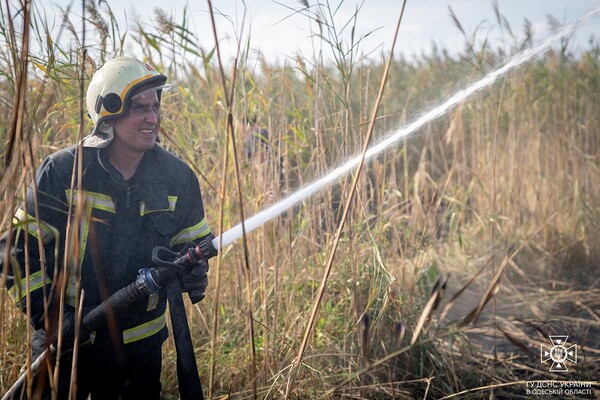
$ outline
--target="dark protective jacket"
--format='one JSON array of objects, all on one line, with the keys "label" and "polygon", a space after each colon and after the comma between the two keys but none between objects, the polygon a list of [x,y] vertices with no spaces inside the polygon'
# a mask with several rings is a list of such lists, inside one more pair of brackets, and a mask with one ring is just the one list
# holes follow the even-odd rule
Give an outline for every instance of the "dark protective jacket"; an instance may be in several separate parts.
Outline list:
[{"label": "dark protective jacket", "polygon": [[[75,176],[73,191],[71,186],[76,150],[75,146],[58,151],[46,159],[36,173],[36,187],[29,188],[25,205],[16,212],[13,240],[14,256],[20,267],[10,269],[6,283],[11,297],[24,311],[28,298],[31,306],[32,321],[36,329],[44,328],[44,297],[51,300],[50,310],[57,305],[58,284],[64,277],[66,284],[66,303],[74,308],[78,284],[83,291],[84,315],[112,293],[135,281],[139,269],[152,267],[151,256],[154,246],[163,246],[177,251],[186,243],[200,240],[211,233],[205,220],[198,180],[192,170],[182,161],[158,145],[146,153],[134,176],[126,182],[108,160],[106,148],[83,147],[83,179],[80,187]],[[126,353],[142,351],[148,345],[160,345],[167,337],[165,320],[166,296],[163,289],[159,295],[149,297],[147,302],[138,303],[116,321],[116,331]],[[113,351],[107,328],[101,332],[94,332],[92,337],[107,342],[107,351]],[[79,239],[68,241],[72,246],[64,251],[67,235]],[[26,273],[26,235],[29,264]],[[68,225],[69,210],[73,217]],[[37,206],[34,195],[37,191]]]}]

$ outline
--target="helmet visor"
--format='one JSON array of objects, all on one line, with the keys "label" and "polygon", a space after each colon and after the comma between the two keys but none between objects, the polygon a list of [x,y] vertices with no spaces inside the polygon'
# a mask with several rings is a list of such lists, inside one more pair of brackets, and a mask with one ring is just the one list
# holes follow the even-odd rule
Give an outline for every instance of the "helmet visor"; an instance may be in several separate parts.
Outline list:
[{"label": "helmet visor", "polygon": [[[155,91],[160,91],[161,93],[170,90],[174,87],[170,84],[165,84],[167,83],[156,86],[149,87],[145,89],[144,89],[132,96],[130,100],[134,100],[139,97],[150,92]],[[160,100],[160,95],[159,98]]]}]

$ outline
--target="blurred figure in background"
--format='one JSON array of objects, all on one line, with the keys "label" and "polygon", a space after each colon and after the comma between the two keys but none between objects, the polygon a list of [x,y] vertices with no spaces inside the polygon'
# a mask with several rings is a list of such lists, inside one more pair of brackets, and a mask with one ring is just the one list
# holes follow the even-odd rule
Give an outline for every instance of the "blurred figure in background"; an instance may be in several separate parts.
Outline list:
[{"label": "blurred figure in background", "polygon": [[276,158],[273,153],[272,145],[272,141],[268,130],[261,125],[258,117],[255,115],[247,118],[244,134],[246,160],[249,164],[252,171],[252,178],[253,186],[259,189],[256,198],[261,204],[265,200],[270,204],[273,200],[275,195],[280,192],[280,188],[274,186],[279,184],[279,180],[273,178],[281,173],[279,163],[275,162]]},{"label": "blurred figure in background", "polygon": [[245,140],[246,148],[246,156],[248,160],[259,163],[263,163],[267,160],[268,156],[271,152],[271,147],[269,133],[267,129],[262,127],[261,126],[256,115],[255,116],[249,117],[247,121]]}]

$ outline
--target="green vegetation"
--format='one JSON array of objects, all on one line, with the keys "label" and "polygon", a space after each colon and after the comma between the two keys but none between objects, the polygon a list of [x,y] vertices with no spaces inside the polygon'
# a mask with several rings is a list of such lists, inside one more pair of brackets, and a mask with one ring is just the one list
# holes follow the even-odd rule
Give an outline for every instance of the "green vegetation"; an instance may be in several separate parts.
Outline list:
[{"label": "green vegetation", "polygon": [[[352,175],[247,235],[247,265],[241,239],[223,251],[211,264],[209,292],[203,302],[188,309],[201,377],[211,398],[370,398],[427,399],[456,398],[525,397],[526,380],[597,381],[600,374],[600,112],[600,44],[595,38],[582,54],[572,54],[566,39],[558,49],[518,69],[364,167],[351,206],[300,367],[295,365],[352,180]],[[360,42],[346,44],[323,10],[311,16],[320,26],[323,44],[332,47],[336,55],[333,65],[299,55],[294,64],[272,65],[262,59],[258,68],[248,63],[252,39],[243,38],[237,66],[219,69],[217,48],[201,48],[185,20],[179,22],[157,9],[153,28],[138,22],[133,32],[120,27],[104,1],[100,7],[89,1],[86,23],[95,45],[91,46],[82,38],[79,17],[68,12],[61,35],[73,35],[68,45],[48,35],[50,22],[35,5],[29,14],[9,3],[0,4],[0,128],[2,233],[9,229],[12,215],[42,158],[90,131],[91,123],[80,109],[83,76],[85,86],[97,65],[132,46],[178,87],[165,96],[162,144],[188,161],[199,174],[208,218],[216,234],[240,222],[240,209],[248,217],[330,170],[338,161],[360,153],[386,63],[361,59]],[[442,50],[410,60],[396,58],[391,65],[373,134],[378,137],[410,120],[533,42],[529,27],[519,42],[496,9],[497,24],[510,38],[500,49],[466,36],[466,51],[455,57]],[[26,362],[28,324],[2,288],[0,292],[0,391],[5,392]],[[540,361],[540,345],[550,345],[549,335],[567,335],[578,348],[579,359],[565,374],[551,373]],[[271,135],[271,152],[264,161],[245,159],[245,121],[254,114]],[[165,346],[163,381],[165,398],[177,398],[174,346],[170,339]],[[23,17],[30,15],[29,29],[23,29]],[[21,39],[31,40],[28,56]]]}]

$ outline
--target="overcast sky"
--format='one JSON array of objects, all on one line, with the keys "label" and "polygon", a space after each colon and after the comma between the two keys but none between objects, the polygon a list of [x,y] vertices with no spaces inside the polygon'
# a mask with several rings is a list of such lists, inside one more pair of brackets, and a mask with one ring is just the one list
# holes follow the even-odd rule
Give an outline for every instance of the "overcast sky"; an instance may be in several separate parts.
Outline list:
[{"label": "overcast sky", "polygon": [[[310,34],[318,30],[317,25],[309,19],[308,14],[317,12],[314,0],[307,0],[311,7],[310,11],[302,10],[302,1],[240,0],[218,0],[212,2],[217,15],[216,22],[223,53],[229,55],[234,53],[236,37],[249,38],[253,55],[259,51],[272,61],[283,62],[298,53],[311,57],[321,45]],[[507,30],[500,31],[493,8],[494,0],[408,0],[395,51],[409,57],[415,54],[429,53],[433,43],[454,53],[463,49],[465,41],[462,33],[458,30],[450,17],[450,6],[468,34],[475,34],[479,39],[488,38],[493,41],[504,37],[504,43],[509,43]],[[349,20],[358,7],[356,22],[355,38],[367,36],[361,43],[360,52],[381,54],[381,49],[389,50],[402,5],[402,0],[328,0],[320,0],[325,4],[329,4],[331,12],[335,12],[334,23],[339,30]],[[515,34],[521,35],[526,19],[533,25],[536,40],[540,41],[549,34],[548,14],[562,22],[578,18],[590,10],[600,8],[600,0],[497,0],[500,13],[505,17]],[[214,43],[207,1],[203,0],[186,1],[182,0],[106,0],[119,19],[121,27],[128,19],[130,26],[135,14],[145,23],[153,25],[153,10],[158,7],[173,15],[176,22],[181,22],[183,10],[187,5],[188,22],[191,29],[197,33],[200,45],[206,49],[212,48]],[[577,31],[572,41],[575,48],[585,47],[591,35],[600,35],[600,17],[596,15]],[[69,4],[69,0],[43,0],[44,7],[50,9]],[[340,35],[347,44],[350,39],[350,27]],[[81,1],[75,1],[72,10],[80,14]]]}]

